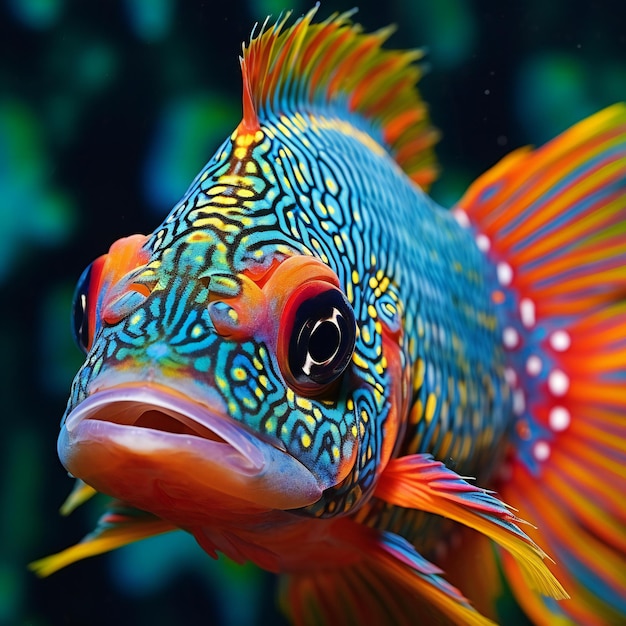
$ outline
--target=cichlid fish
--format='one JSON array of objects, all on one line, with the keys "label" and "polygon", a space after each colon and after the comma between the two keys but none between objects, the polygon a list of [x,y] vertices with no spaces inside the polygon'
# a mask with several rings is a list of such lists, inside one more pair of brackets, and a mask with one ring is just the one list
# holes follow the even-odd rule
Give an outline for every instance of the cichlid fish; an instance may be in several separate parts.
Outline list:
[{"label": "cichlid fish", "polygon": [[242,51],[243,118],[154,233],[118,240],[81,275],[74,302],[75,334],[87,357],[73,384],[58,443],[59,459],[80,483],[64,507],[69,511],[98,490],[115,498],[96,531],[75,546],[32,565],[43,576],[73,561],[161,532],[183,528],[212,556],[220,551],[237,562],[251,561],[282,576],[281,605],[294,624],[492,623],[505,582],[525,612],[537,624],[614,624],[626,620],[626,106],[616,105],[594,115],[537,150],[518,149],[476,181],[452,211],[437,206],[425,192],[438,173],[432,148],[437,139],[417,90],[420,53],[383,49],[391,28],[365,35],[347,12],[314,24],[315,8],[289,26],[288,15],[259,29]]}]

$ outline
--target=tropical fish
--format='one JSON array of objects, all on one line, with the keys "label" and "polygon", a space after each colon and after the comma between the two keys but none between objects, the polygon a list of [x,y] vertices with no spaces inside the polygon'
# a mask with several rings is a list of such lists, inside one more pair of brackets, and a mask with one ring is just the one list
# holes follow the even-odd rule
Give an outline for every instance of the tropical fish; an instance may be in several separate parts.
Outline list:
[{"label": "tropical fish", "polygon": [[151,234],[123,238],[90,265],[79,280],[74,303],[75,335],[87,357],[73,384],[57,447],[62,464],[80,482],[65,506],[67,512],[98,491],[114,498],[96,531],[75,546],[32,565],[43,576],[73,561],[178,527],[190,532],[209,555],[221,552],[237,562],[251,561],[281,576],[280,603],[294,624],[493,623],[505,586],[535,624],[611,624],[626,621],[626,443],[626,106],[620,103],[591,116],[541,148],[516,150],[477,180],[451,211],[437,206],[426,192],[438,173],[433,147],[438,138],[415,86],[421,74],[420,53],[383,48],[392,28],[366,34],[345,12],[316,23],[314,9],[290,25],[288,14],[254,32],[240,59],[243,78],[243,118],[162,224]]}]

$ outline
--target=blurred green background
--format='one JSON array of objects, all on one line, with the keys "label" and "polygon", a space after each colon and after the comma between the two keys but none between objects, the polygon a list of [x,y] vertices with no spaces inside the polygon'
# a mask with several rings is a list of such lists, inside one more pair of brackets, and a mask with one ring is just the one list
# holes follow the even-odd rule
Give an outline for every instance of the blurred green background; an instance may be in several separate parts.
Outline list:
[{"label": "blurred green background", "polygon": [[[119,237],[155,228],[217,146],[240,120],[240,80],[237,56],[255,21],[290,7],[299,15],[311,6],[309,2],[274,0],[180,0],[0,0],[0,383],[1,395],[0,624],[56,625],[143,624],[281,624],[274,610],[273,580],[252,567],[238,568],[223,559],[215,563],[180,532],[75,565],[42,582],[25,570],[29,561],[75,543],[95,524],[102,502],[91,503],[64,520],[57,511],[72,485],[56,457],[55,440],[71,380],[82,359],[70,336],[70,304],[75,281],[85,266]],[[623,2],[454,0],[362,1],[356,19],[372,30],[395,21],[399,26],[390,46],[427,48],[430,71],[420,86],[443,137],[438,150],[444,173],[432,192],[439,202],[450,206],[475,177],[516,146],[541,143],[583,117],[626,96],[626,6]],[[322,1],[320,16],[351,8],[353,2]]]}]

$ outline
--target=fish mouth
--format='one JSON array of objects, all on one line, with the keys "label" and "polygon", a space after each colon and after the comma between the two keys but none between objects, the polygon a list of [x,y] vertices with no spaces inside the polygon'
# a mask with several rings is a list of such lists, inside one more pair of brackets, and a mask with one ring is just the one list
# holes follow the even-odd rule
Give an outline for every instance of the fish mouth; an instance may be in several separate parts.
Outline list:
[{"label": "fish mouth", "polygon": [[117,387],[97,391],[80,403],[67,416],[58,439],[58,452],[62,463],[71,474],[103,492],[145,509],[154,510],[152,499],[178,499],[182,503],[210,504],[215,494],[260,507],[285,510],[303,507],[316,502],[322,496],[322,488],[313,474],[278,442],[251,431],[233,419],[159,385],[141,385]]}]

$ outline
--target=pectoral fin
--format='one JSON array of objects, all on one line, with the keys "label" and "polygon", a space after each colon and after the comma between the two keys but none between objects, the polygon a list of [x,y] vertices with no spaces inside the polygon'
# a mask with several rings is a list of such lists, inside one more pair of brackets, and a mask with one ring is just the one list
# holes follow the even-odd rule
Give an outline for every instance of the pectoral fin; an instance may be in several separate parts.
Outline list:
[{"label": "pectoral fin", "polygon": [[558,599],[563,599],[569,596],[544,563],[545,554],[517,525],[524,522],[515,515],[509,507],[489,492],[471,484],[431,456],[424,454],[403,457],[391,460],[380,478],[375,495],[385,501],[398,506],[426,511],[454,520],[487,536],[513,556],[519,565],[528,584],[542,594]]},{"label": "pectoral fin", "polygon": [[45,577],[74,562],[112,550],[133,542],[155,535],[175,530],[175,526],[151,514],[127,506],[115,500],[109,507],[106,513],[101,517],[95,530],[89,534],[79,543],[58,553],[40,559],[29,564],[29,568],[40,577]]},{"label": "pectoral fin", "polygon": [[409,542],[395,534],[364,527],[350,520],[346,520],[336,527],[336,539],[345,544],[352,544],[357,554],[361,555],[358,561],[344,566],[305,572],[287,576],[281,582],[281,606],[297,626],[317,624],[393,624],[397,626],[409,626],[417,623],[442,624],[464,624],[476,626],[485,626],[493,623],[473,608],[461,592],[443,578],[441,570],[421,556]]}]

